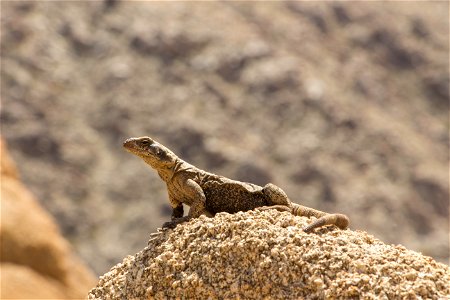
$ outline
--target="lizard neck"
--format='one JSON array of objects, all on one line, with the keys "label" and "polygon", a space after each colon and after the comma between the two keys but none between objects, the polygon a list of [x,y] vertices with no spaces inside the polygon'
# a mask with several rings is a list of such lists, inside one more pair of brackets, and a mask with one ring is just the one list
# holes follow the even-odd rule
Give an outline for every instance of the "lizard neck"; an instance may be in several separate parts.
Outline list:
[{"label": "lizard neck", "polygon": [[172,165],[165,168],[158,169],[158,173],[162,180],[163,180],[167,183],[169,183],[174,177],[177,173],[186,171],[187,170],[194,169],[196,168],[192,166],[182,160],[178,158],[177,157],[175,161]]}]

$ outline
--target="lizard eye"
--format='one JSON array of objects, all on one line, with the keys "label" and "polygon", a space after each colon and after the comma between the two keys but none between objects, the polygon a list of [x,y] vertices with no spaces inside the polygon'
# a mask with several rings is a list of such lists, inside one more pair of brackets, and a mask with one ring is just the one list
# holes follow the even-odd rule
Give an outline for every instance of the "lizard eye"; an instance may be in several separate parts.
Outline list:
[{"label": "lizard eye", "polygon": [[150,145],[150,141],[148,140],[143,140],[142,142],[141,140],[141,145],[145,147]]}]

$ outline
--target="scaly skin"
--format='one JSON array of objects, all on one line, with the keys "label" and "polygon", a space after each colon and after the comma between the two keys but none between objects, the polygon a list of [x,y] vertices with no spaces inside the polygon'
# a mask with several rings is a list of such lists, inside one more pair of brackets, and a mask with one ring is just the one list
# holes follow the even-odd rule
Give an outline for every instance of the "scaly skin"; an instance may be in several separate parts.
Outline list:
[{"label": "scaly skin", "polygon": [[[335,225],[342,229],[347,229],[349,222],[348,217],[342,214],[330,214],[310,208],[291,202],[283,190],[277,186],[270,183],[262,187],[254,184],[232,180],[225,177],[206,172],[191,165],[179,158],[170,150],[149,137],[128,138],[123,145],[126,150],[140,157],[149,165],[156,170],[161,178],[167,185],[170,203],[173,209],[171,221],[164,223],[163,227],[173,228],[178,224],[203,215],[211,217],[220,212],[234,213],[238,211],[276,209],[280,211],[287,211],[298,216],[313,216],[319,218],[302,229],[306,232],[311,232],[316,228],[328,225]],[[183,216],[183,203],[191,207],[187,216]]]}]

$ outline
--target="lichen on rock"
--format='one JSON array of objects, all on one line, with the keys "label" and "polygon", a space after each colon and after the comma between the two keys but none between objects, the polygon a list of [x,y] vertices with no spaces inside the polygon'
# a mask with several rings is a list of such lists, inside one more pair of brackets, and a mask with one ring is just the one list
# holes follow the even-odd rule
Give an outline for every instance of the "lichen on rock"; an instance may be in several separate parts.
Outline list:
[{"label": "lichen on rock", "polygon": [[300,229],[311,221],[307,218],[294,216],[288,213],[269,210],[261,212],[251,211],[233,214],[219,213],[213,218],[202,217],[178,226],[174,230],[168,229],[152,235],[147,247],[133,256],[129,256],[101,277],[97,286],[89,292],[88,299],[159,299],[176,298],[183,299],[254,298],[297,299],[301,297],[311,299],[360,298],[369,299],[416,298],[436,299],[450,296],[450,267],[399,245],[388,245],[363,231],[339,230],[334,227],[323,228],[312,234],[305,233]]}]

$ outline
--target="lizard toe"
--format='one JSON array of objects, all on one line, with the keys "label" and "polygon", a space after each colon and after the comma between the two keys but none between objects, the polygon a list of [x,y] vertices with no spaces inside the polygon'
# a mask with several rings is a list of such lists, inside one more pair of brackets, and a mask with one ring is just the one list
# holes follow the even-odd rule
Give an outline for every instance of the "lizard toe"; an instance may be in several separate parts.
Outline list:
[{"label": "lizard toe", "polygon": [[176,227],[177,223],[178,222],[169,221],[164,223],[163,222],[162,228],[168,228],[172,229]]}]

